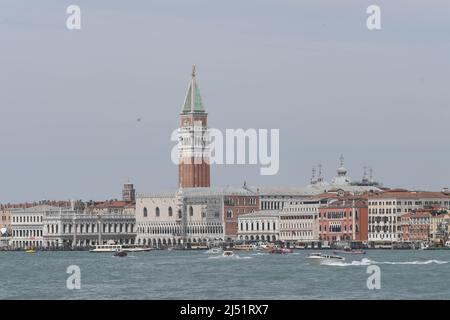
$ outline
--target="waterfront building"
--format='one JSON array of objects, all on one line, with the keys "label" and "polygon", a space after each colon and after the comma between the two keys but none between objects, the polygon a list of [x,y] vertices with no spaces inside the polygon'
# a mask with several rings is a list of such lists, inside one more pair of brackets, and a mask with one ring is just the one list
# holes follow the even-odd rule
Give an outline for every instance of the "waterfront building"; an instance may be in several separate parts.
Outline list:
[{"label": "waterfront building", "polygon": [[0,248],[8,246],[10,240],[11,230],[11,213],[9,209],[1,209],[0,207]]},{"label": "waterfront building", "polygon": [[431,211],[430,228],[430,241],[435,245],[445,245],[449,239],[450,231],[450,211],[446,208],[443,208]]},{"label": "waterfront building", "polygon": [[238,240],[243,241],[268,241],[273,242],[279,240],[279,236],[280,214],[278,210],[272,210],[270,211],[266,210],[264,211],[254,211],[256,212],[240,215],[238,218]]},{"label": "waterfront building", "polygon": [[135,218],[134,214],[118,213],[112,213],[108,212],[104,213],[92,214],[85,211],[81,212],[70,209],[54,208],[51,210],[47,210],[43,216],[43,246],[48,248],[69,247],[87,247],[102,244],[107,244],[111,243],[118,244],[133,244],[136,236],[135,227]]},{"label": "waterfront building", "polygon": [[401,219],[402,214],[413,212],[415,210],[428,208],[436,206],[446,208],[450,208],[450,194],[446,192],[409,191],[402,189],[393,189],[382,192],[374,192],[368,194],[369,222],[369,241],[378,242],[393,242],[400,241],[402,232]]},{"label": "waterfront building", "polygon": [[45,212],[53,207],[46,205],[39,205],[39,206],[19,208],[15,208],[11,209],[11,234],[12,236],[10,244],[15,248],[42,247],[43,245],[43,216]]},{"label": "waterfront building", "polygon": [[280,212],[280,240],[283,241],[292,243],[299,242],[310,242],[317,241],[319,238],[318,229],[319,231],[319,223],[318,219],[319,213],[319,207],[327,202],[330,197],[334,197],[334,194],[321,194],[301,200],[295,200],[287,202],[284,207]]},{"label": "waterfront building", "polygon": [[319,240],[331,242],[348,241],[368,241],[368,208],[367,199],[365,198],[349,196],[345,196],[334,200],[330,201],[325,205],[319,208]]},{"label": "waterfront building", "polygon": [[317,194],[317,190],[305,187],[255,187],[245,187],[250,191],[258,195],[260,205],[259,210],[264,211],[282,210],[287,202],[304,199],[315,194]]},{"label": "waterfront building", "polygon": [[137,243],[154,246],[171,246],[213,241],[226,241],[236,239],[238,219],[240,215],[258,210],[259,204],[258,196],[244,188],[234,188],[230,187],[220,188],[180,188],[175,192],[141,195],[137,196],[136,209],[137,233]]},{"label": "waterfront building", "polygon": [[135,219],[134,214],[113,214],[109,213],[91,214],[84,211],[81,212],[68,207],[58,207],[46,205],[41,205],[27,208],[16,208],[11,210],[11,229],[12,237],[9,244],[14,248],[42,247],[47,248],[74,247],[72,246],[80,247],[98,244],[105,244],[112,241],[115,243],[133,243],[135,238]]},{"label": "waterfront building", "polygon": [[400,240],[403,241],[417,241],[428,242],[430,238],[430,228],[432,213],[428,210],[414,210],[416,211],[405,213],[400,216],[400,229],[401,227]]},{"label": "waterfront building", "polygon": [[412,213],[407,212],[409,213],[405,213],[400,216],[400,224],[399,222],[400,230],[400,240],[406,242],[411,241],[411,217]]},{"label": "waterfront building", "polygon": [[11,214],[10,209],[1,209],[0,207],[0,230],[4,230],[4,232],[0,232],[0,236],[6,236],[10,234],[11,224]]}]

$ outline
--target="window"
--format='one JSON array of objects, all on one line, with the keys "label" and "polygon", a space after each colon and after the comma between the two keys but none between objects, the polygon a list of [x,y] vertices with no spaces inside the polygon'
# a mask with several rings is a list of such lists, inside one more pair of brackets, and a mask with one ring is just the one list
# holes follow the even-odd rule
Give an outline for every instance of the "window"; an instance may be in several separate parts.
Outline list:
[{"label": "window", "polygon": [[232,218],[233,217],[233,213],[232,210],[228,210],[227,213],[227,218]]},{"label": "window", "polygon": [[160,211],[159,207],[156,207],[155,212],[155,216],[158,217],[160,216]]},{"label": "window", "polygon": [[189,214],[192,218],[193,214],[193,208],[191,205],[189,208]]},{"label": "window", "polygon": [[146,207],[144,207],[143,212],[143,217],[147,217],[148,213],[148,211]]},{"label": "window", "polygon": [[173,216],[173,211],[172,207],[169,207],[168,210],[168,216],[171,217]]}]

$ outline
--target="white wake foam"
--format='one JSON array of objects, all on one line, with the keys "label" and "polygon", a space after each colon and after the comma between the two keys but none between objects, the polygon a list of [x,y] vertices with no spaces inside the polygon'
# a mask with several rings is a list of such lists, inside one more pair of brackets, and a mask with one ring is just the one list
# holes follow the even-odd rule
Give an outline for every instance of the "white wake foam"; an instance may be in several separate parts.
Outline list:
[{"label": "white wake foam", "polygon": [[450,261],[433,260],[419,261],[402,261],[398,262],[382,261],[384,262],[370,260],[370,259],[363,258],[361,261],[352,261],[351,263],[339,261],[335,261],[323,262],[322,265],[333,266],[339,266],[343,267],[348,266],[362,266],[387,264],[390,265],[418,265],[441,264],[446,264]]},{"label": "white wake foam", "polygon": [[225,256],[221,255],[213,256],[209,256],[208,259],[222,259],[226,260],[239,259],[252,259],[252,257],[248,256],[240,257],[240,256],[236,254],[232,256]]}]

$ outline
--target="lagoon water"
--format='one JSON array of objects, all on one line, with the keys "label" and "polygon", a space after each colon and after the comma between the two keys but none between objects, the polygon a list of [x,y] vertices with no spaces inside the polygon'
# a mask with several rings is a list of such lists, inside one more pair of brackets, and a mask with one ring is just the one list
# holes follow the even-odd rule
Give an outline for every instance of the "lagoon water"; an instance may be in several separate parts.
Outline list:
[{"label": "lagoon water", "polygon": [[[293,254],[281,255],[258,252],[238,252],[236,258],[224,258],[220,255],[207,254],[203,251],[156,251],[132,253],[122,259],[107,253],[71,252],[38,252],[32,255],[21,252],[0,252],[0,299],[275,299],[279,300],[290,299],[450,299],[450,251],[370,250],[364,255],[346,256],[346,262],[329,265],[313,265],[305,258],[311,251],[297,251]],[[379,265],[381,272],[381,289],[372,291],[367,288],[367,267],[372,264]],[[81,289],[70,290],[66,288],[67,268],[71,265],[78,265],[81,271]]]}]

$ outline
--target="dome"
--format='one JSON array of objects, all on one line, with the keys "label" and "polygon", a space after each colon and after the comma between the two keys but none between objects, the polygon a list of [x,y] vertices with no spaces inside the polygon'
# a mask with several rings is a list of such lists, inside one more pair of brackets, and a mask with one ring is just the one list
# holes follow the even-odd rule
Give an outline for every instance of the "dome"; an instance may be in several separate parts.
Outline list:
[{"label": "dome", "polygon": [[338,168],[337,171],[338,175],[346,175],[347,173],[347,169],[344,167],[342,166]]}]

